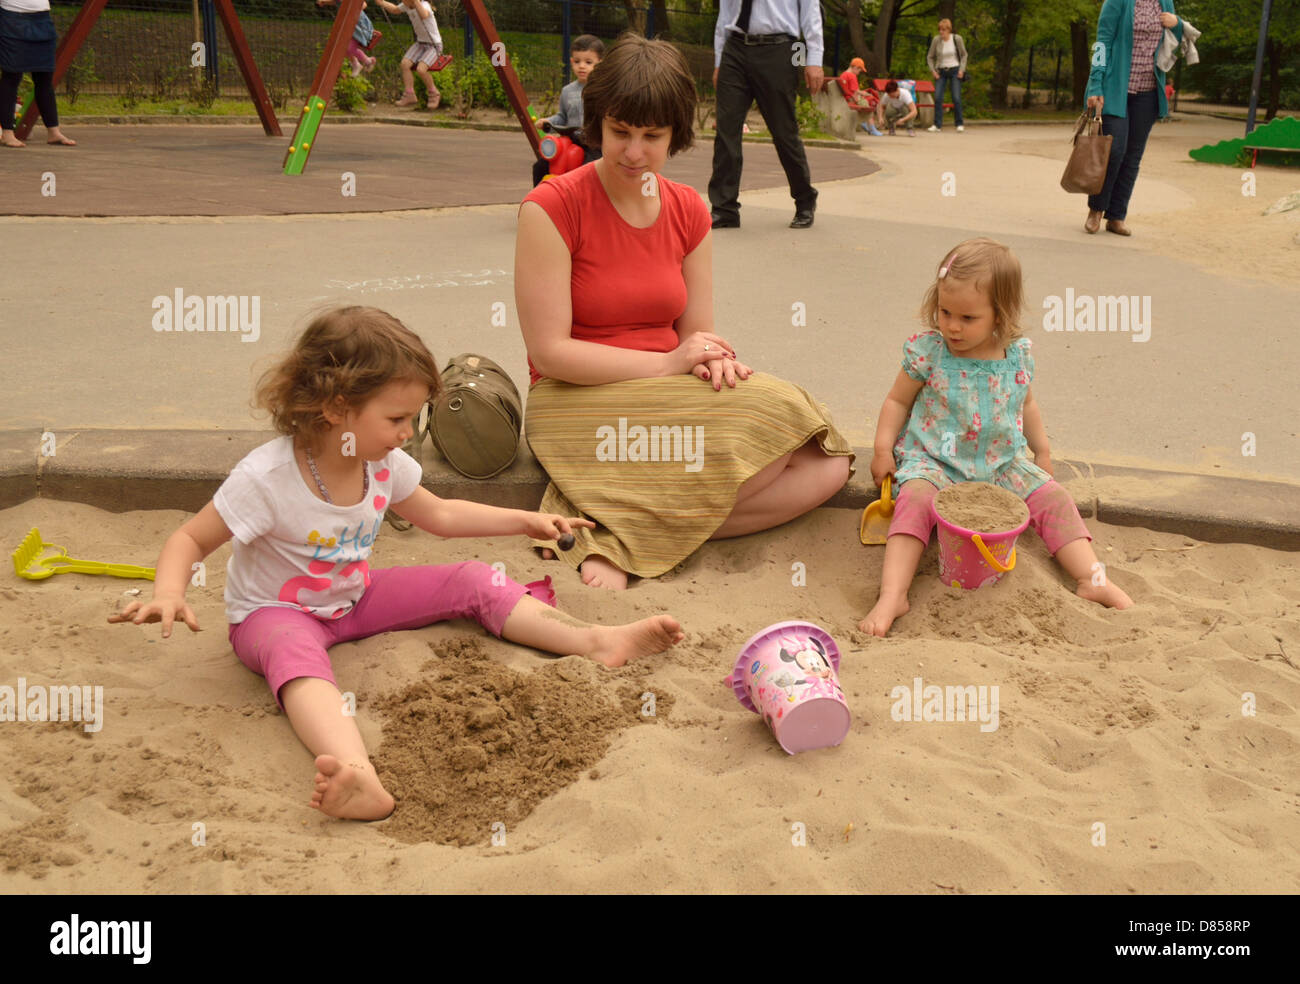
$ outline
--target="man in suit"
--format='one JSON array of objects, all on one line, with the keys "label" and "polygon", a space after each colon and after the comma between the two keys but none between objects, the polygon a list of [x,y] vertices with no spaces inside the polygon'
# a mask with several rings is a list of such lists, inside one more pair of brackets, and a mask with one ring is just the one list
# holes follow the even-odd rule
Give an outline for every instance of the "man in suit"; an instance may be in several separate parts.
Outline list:
[{"label": "man in suit", "polygon": [[796,90],[801,72],[813,94],[822,88],[824,45],[819,0],[721,0],[715,35],[714,87],[717,93],[717,127],[709,192],[714,229],[740,227],[738,193],[742,166],[742,129],[750,106],[757,101],[785,171],[796,210],[791,228],[811,227],[817,198],[795,116]]}]

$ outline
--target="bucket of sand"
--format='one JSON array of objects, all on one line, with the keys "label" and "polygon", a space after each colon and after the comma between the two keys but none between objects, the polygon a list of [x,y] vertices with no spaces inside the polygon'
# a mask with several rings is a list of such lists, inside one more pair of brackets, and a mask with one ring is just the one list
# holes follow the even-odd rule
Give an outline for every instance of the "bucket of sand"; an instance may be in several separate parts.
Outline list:
[{"label": "bucket of sand", "polygon": [[931,502],[937,525],[940,560],[940,579],[946,584],[966,589],[973,589],[994,584],[1016,565],[1016,539],[1029,525],[1029,512],[1025,502],[1013,493],[988,483],[968,482],[951,485],[939,492]]}]

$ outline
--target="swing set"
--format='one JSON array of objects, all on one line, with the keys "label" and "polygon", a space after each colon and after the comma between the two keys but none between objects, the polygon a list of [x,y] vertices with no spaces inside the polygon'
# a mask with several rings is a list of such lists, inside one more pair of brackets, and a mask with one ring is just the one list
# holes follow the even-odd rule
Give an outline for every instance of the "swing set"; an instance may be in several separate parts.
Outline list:
[{"label": "swing set", "polygon": [[[305,168],[346,54],[349,42],[361,14],[363,0],[338,0],[339,10],[335,18],[310,89],[282,165],[285,175],[301,174]],[[461,0],[466,13],[503,84],[506,96],[536,156],[543,156],[531,106],[482,0]],[[267,136],[283,136],[272,103],[255,63],[231,0],[213,0],[239,69]],[[57,87],[84,44],[109,0],[85,0],[68,30],[57,46],[53,82]],[[34,125],[38,111],[33,99],[25,108],[14,130],[19,139],[26,139]],[[444,55],[439,69],[451,60]]]}]

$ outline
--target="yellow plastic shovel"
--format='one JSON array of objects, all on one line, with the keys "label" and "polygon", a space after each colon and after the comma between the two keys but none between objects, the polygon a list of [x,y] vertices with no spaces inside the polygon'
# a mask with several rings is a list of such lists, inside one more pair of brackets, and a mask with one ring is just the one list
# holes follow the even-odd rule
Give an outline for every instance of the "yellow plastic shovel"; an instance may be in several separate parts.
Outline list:
[{"label": "yellow plastic shovel", "polygon": [[890,522],[894,509],[894,500],[891,494],[892,475],[886,475],[882,484],[880,499],[868,505],[863,513],[860,526],[860,539],[863,545],[877,545],[886,544]]},{"label": "yellow plastic shovel", "polygon": [[[12,555],[15,572],[18,576],[31,580],[45,579],[53,575],[71,572],[153,580],[155,576],[155,568],[81,560],[68,557],[64,547],[43,542],[38,528],[33,527]],[[57,551],[49,556],[41,556],[47,550]]]}]

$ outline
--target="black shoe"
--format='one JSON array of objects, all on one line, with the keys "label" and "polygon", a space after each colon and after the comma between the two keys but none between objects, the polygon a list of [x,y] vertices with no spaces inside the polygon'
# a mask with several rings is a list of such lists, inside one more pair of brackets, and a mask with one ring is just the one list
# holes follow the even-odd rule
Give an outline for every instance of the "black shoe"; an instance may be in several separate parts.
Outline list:
[{"label": "black shoe", "polygon": [[812,226],[814,221],[814,209],[797,209],[794,218],[790,224],[789,228],[807,228]]},{"label": "black shoe", "polygon": [[738,216],[730,216],[721,214],[716,212],[712,214],[712,229],[729,228],[740,228],[740,221]]}]

